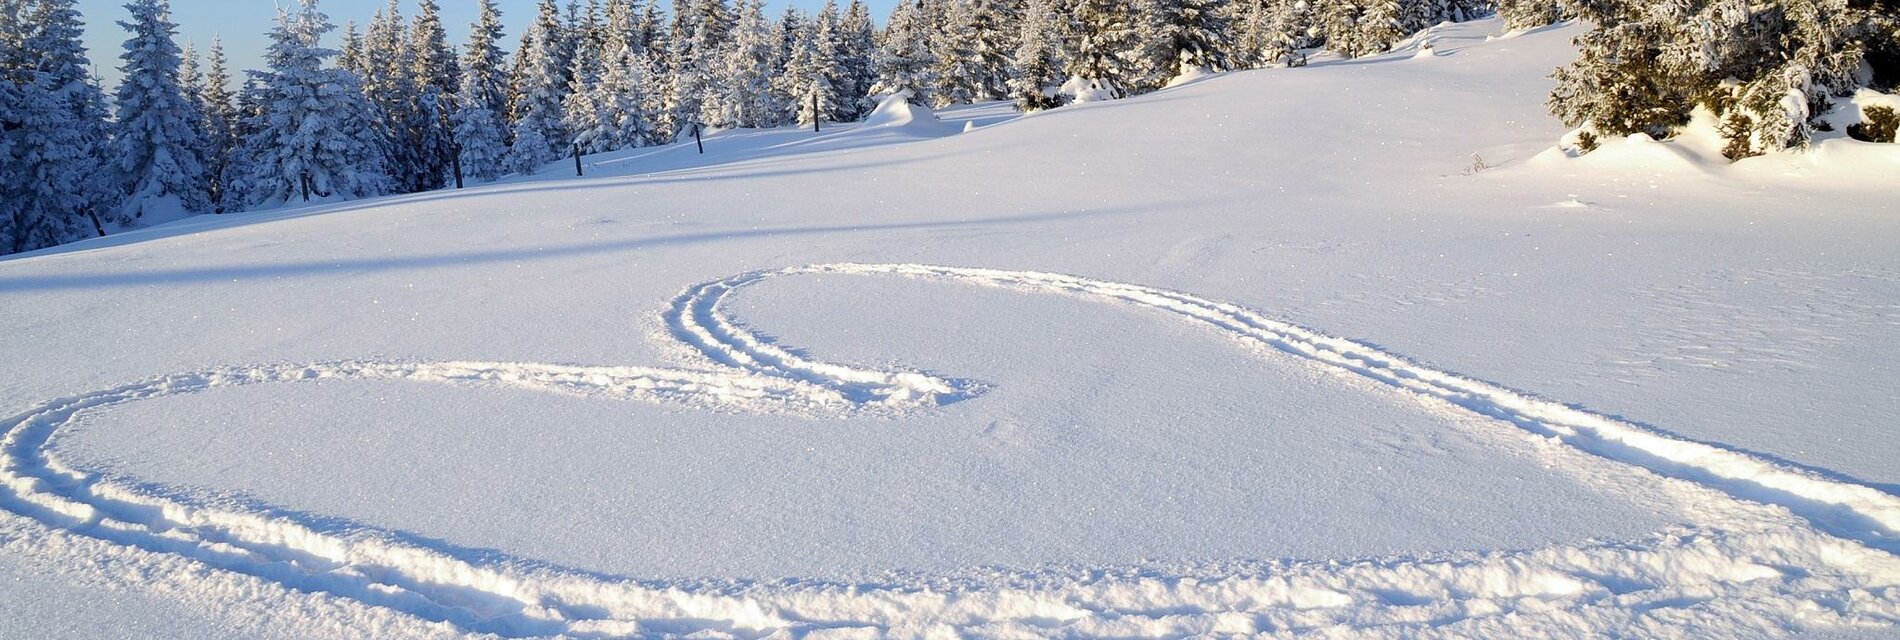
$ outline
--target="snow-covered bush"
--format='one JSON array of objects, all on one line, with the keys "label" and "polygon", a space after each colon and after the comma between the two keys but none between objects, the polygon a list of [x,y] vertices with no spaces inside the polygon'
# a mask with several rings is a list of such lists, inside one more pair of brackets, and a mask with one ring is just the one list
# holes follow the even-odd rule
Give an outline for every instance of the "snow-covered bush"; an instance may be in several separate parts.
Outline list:
[{"label": "snow-covered bush", "polygon": [[1652,3],[1635,0],[1572,1],[1568,7],[1595,28],[1577,38],[1579,58],[1553,75],[1558,82],[1549,102],[1551,112],[1572,127],[1589,126],[1602,135],[1621,136],[1639,132],[1663,139],[1688,122],[1697,106],[1709,108],[1720,121],[1728,157],[1739,158],[1808,145],[1818,126],[1817,120],[1839,100],[1870,81],[1863,64],[1865,53],[1890,36],[1880,28],[1891,16],[1851,6],[1846,0],[1725,0]]}]

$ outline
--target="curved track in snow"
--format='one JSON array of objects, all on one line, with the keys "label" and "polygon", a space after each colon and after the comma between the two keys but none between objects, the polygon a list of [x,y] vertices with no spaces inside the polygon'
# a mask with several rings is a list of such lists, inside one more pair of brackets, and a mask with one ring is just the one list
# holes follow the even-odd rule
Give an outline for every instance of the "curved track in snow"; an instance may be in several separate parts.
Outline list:
[{"label": "curved track in snow", "polygon": [[[0,507],[61,530],[155,553],[176,555],[303,590],[328,593],[481,632],[505,636],[607,637],[712,631],[745,636],[847,629],[882,635],[1070,636],[1336,632],[1373,636],[1516,634],[1528,628],[1583,635],[1606,631],[1640,634],[1661,609],[1685,609],[1687,618],[1771,634],[1797,620],[1824,625],[1894,625],[1900,616],[1900,497],[1424,366],[1371,347],[1283,322],[1243,307],[1167,290],[1058,274],[914,265],[833,264],[746,273],[688,288],[663,315],[673,336],[711,362],[702,368],[599,367],[497,362],[351,362],[233,367],[169,376],[48,401],[0,422]],[[859,585],[820,583],[673,583],[612,579],[520,561],[475,562],[374,530],[324,531],[272,514],[150,493],[62,463],[46,446],[56,431],[81,414],[135,401],[229,386],[331,379],[487,384],[550,392],[676,403],[722,410],[832,416],[864,412],[903,414],[982,395],[984,385],[918,371],[885,370],[819,361],[776,345],[722,311],[722,304],[744,288],[775,278],[817,273],[915,278],[1072,296],[1175,316],[1261,355],[1300,358],[1347,375],[1388,385],[1432,408],[1455,408],[1513,426],[1567,455],[1607,458],[1629,474],[1662,476],[1696,520],[1689,526],[1635,542],[1352,562],[1245,563],[1213,568],[1120,568]]]}]

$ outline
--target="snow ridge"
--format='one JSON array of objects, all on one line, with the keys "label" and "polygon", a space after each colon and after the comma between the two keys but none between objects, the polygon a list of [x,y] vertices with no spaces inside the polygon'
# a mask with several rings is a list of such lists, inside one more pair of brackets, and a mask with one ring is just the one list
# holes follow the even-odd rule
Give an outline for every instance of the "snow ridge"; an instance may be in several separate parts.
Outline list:
[{"label": "snow ridge", "polygon": [[[167,376],[48,401],[0,422],[0,506],[49,527],[455,625],[463,630],[506,636],[618,637],[709,631],[746,637],[845,629],[885,636],[1177,636],[1198,634],[1340,632],[1371,636],[1634,632],[1670,619],[1651,611],[1683,608],[1701,629],[1774,634],[1795,619],[1818,625],[1894,625],[1900,613],[1900,497],[1431,368],[1356,342],[1335,338],[1235,305],[1167,290],[1052,273],[898,264],[833,264],[750,272],[687,288],[662,315],[671,335],[712,363],[704,368],[606,367],[494,362],[345,362],[238,366]],[[900,415],[981,396],[984,385],[922,372],[823,362],[775,344],[722,311],[722,303],[746,287],[776,278],[810,274],[904,277],[1073,296],[1168,314],[1198,324],[1263,355],[1296,356],[1346,375],[1400,389],[1432,408],[1455,408],[1517,427],[1553,447],[1623,463],[1630,473],[1662,475],[1699,521],[1643,541],[1526,550],[1339,562],[1241,563],[1217,567],[1144,567],[985,574],[966,579],[919,577],[861,585],[806,581],[673,583],[609,578],[517,560],[472,559],[370,528],[337,530],[239,506],[197,503],[63,464],[47,448],[52,435],[83,413],[146,399],[229,386],[335,379],[479,384],[748,412],[783,412],[824,418],[863,412]]]}]

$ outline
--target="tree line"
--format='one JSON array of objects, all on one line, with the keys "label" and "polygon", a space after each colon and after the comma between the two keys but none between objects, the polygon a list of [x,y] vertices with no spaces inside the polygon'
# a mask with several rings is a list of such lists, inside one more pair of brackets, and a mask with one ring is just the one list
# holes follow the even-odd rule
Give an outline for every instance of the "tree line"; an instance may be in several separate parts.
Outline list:
[{"label": "tree line", "polygon": [[1217,0],[902,0],[879,27],[862,0],[770,16],[759,0],[622,0],[543,0],[509,52],[500,8],[484,0],[465,43],[450,45],[435,0],[417,0],[412,18],[393,0],[362,28],[348,22],[336,50],[323,44],[338,27],[310,0],[278,12],[262,68],[234,83],[219,41],[203,57],[177,44],[166,0],[130,0],[121,68],[123,78],[110,101],[88,70],[76,0],[0,0],[0,229],[0,251],[31,250],[167,214],[244,211],[300,202],[419,192],[534,170],[565,155],[669,143],[696,128],[770,127],[859,120],[881,96],[906,92],[915,103],[940,106],[1009,99],[1026,112],[1153,91],[1186,74],[1301,64],[1320,48],[1347,57],[1374,55],[1430,25],[1500,14],[1512,30],[1581,18],[1593,27],[1578,39],[1579,59],[1556,72],[1550,111],[1578,131],[1568,142],[1588,152],[1598,136],[1646,133],[1665,138],[1700,106],[1718,114],[1735,158],[1805,145],[1831,104],[1858,87],[1892,87],[1900,38],[1892,0]]}]

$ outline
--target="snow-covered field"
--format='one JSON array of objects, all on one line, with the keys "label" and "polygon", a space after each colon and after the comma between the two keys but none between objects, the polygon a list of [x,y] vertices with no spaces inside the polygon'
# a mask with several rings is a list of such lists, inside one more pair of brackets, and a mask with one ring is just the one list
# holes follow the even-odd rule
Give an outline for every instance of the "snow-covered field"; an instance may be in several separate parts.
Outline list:
[{"label": "snow-covered field", "polygon": [[594,157],[582,180],[566,165],[481,188],[261,214],[203,217],[1,261],[0,428],[0,637],[611,637],[703,632],[716,637],[1316,635],[1326,637],[1887,637],[1900,631],[1900,392],[1900,148],[1833,138],[1808,153],[1715,164],[1696,142],[1614,141],[1583,159],[1549,150],[1563,132],[1542,110],[1549,70],[1569,59],[1570,27],[1493,40],[1495,21],[1437,28],[1433,52],[1213,76],[1149,96],[1018,117],[1000,104],[929,115],[894,109],[861,126],[719,133],[705,142]]}]

